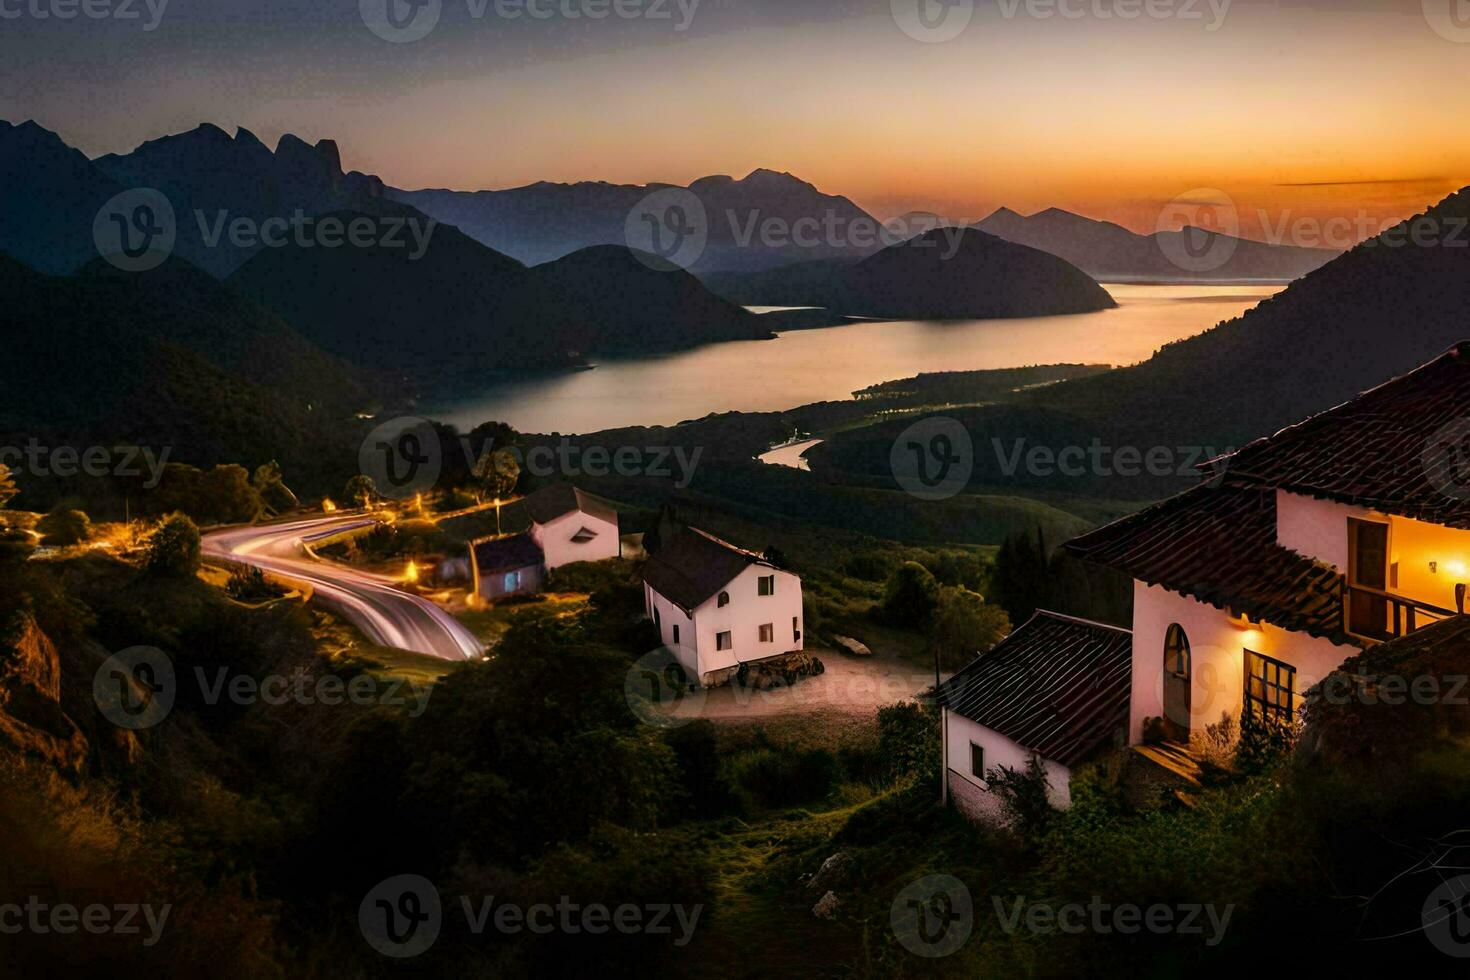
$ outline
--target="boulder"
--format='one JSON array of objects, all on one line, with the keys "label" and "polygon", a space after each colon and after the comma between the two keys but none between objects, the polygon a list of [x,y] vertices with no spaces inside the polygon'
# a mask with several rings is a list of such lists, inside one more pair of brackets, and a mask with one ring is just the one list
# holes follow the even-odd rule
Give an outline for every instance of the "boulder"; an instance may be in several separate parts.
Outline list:
[{"label": "boulder", "polygon": [[789,686],[804,677],[820,675],[825,672],[825,667],[821,660],[815,656],[804,652],[794,652],[740,665],[734,682],[742,688],[760,690]]},{"label": "boulder", "polygon": [[852,857],[848,852],[840,851],[828,857],[807,883],[807,888],[815,892],[830,892],[833,887],[842,884],[845,876],[852,863]]},{"label": "boulder", "polygon": [[61,665],[57,649],[28,612],[16,611],[0,625],[0,742],[21,753],[42,759],[65,771],[79,774],[87,758],[88,744],[82,732],[60,706]]},{"label": "boulder", "polygon": [[833,635],[831,639],[833,644],[842,652],[858,656],[872,656],[872,650],[856,638],[838,635]]},{"label": "boulder", "polygon": [[827,920],[835,919],[837,914],[840,903],[835,893],[829,890],[819,899],[812,909],[813,914],[819,918]]}]

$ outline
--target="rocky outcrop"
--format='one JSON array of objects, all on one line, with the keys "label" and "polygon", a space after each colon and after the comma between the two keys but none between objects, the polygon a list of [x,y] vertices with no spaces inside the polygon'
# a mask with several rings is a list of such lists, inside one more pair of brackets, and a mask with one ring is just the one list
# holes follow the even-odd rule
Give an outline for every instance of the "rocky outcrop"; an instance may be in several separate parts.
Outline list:
[{"label": "rocky outcrop", "polygon": [[856,638],[834,634],[831,638],[832,644],[842,652],[857,656],[867,657],[872,655],[872,650]]},{"label": "rocky outcrop", "polygon": [[804,652],[794,652],[762,660],[742,664],[734,679],[735,684],[747,689],[764,690],[780,687],[789,686],[804,677],[820,675],[825,672],[825,667],[821,660],[815,656]]},{"label": "rocky outcrop", "polygon": [[28,612],[14,612],[0,627],[0,743],[26,755],[39,758],[71,773],[79,773],[87,760],[88,746],[84,734],[60,706],[61,664],[56,648]]}]

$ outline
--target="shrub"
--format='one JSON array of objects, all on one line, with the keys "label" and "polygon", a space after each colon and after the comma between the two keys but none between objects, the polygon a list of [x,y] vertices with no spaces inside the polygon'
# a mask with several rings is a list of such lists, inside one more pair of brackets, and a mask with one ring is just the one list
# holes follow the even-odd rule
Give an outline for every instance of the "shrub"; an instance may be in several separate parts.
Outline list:
[{"label": "shrub", "polygon": [[987,777],[991,790],[997,797],[1010,825],[1029,841],[1037,840],[1046,829],[1056,813],[1047,796],[1048,782],[1045,768],[1039,757],[1032,754],[1023,770],[1002,765],[988,770]]},{"label": "shrub", "polygon": [[878,713],[879,746],[877,755],[887,763],[890,778],[916,777],[922,780],[937,777],[940,765],[937,710],[931,705],[912,701],[906,701],[881,708]]},{"label": "shrub", "polygon": [[150,538],[144,560],[145,570],[153,574],[174,577],[185,577],[194,575],[200,566],[201,554],[200,534],[195,523],[183,514],[174,514],[165,520]]},{"label": "shrub", "polygon": [[933,575],[921,565],[915,562],[906,562],[895,570],[888,581],[881,608],[881,618],[890,625],[911,628],[927,625],[934,613],[939,601],[939,586]]},{"label": "shrub", "polygon": [[36,528],[42,535],[42,544],[48,546],[68,546],[80,543],[88,539],[91,534],[91,525],[87,514],[80,510],[58,507],[40,519]]},{"label": "shrub", "polygon": [[941,588],[930,631],[930,646],[945,667],[955,669],[962,667],[977,655],[986,654],[1010,632],[1011,624],[1006,612],[998,606],[990,605],[978,594],[959,587]]},{"label": "shrub", "polygon": [[841,778],[841,768],[835,755],[827,749],[796,750],[760,748],[734,756],[727,764],[726,775],[735,790],[746,802],[748,808],[792,806],[822,799],[830,794]]},{"label": "shrub", "polygon": [[280,597],[285,594],[283,590],[267,579],[259,568],[238,568],[231,573],[225,587],[226,593],[236,600],[244,602],[261,602]]}]

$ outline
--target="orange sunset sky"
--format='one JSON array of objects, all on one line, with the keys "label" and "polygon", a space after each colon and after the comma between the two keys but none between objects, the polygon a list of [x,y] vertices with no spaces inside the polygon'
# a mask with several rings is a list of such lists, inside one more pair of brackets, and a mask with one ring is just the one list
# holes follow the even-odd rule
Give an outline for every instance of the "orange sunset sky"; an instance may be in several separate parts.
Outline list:
[{"label": "orange sunset sky", "polygon": [[1294,241],[1314,233],[1313,220],[1339,219],[1337,233],[1377,230],[1470,182],[1470,21],[1439,20],[1434,0],[1287,0],[1252,3],[1159,0],[1201,17],[1121,19],[1110,0],[1071,0],[1073,16],[1033,17],[1023,0],[978,0],[968,26],[953,39],[927,44],[902,31],[888,1],[702,0],[680,31],[672,21],[506,20],[475,16],[448,0],[435,32],[415,43],[388,44],[366,31],[353,3],[281,4],[269,16],[176,1],[156,31],[100,32],[25,22],[0,39],[8,82],[0,91],[0,119],[34,118],[90,154],[114,151],[209,120],[229,129],[245,125],[270,143],[283,132],[337,139],[346,164],[403,187],[503,188],[537,181],[683,182],[712,173],[744,174],[759,166],[788,171],[885,217],[916,209],[974,221],[1003,204],[1027,213],[1055,205],[1152,232],[1165,202],[1201,188],[1220,188],[1237,204],[1243,233],[1262,238],[1272,225]]}]

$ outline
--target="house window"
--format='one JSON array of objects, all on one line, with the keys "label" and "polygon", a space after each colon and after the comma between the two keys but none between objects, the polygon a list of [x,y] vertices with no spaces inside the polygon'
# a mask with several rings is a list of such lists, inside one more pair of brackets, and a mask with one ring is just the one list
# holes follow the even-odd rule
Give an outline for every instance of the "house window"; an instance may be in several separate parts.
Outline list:
[{"label": "house window", "polygon": [[759,640],[763,643],[769,643],[774,642],[774,624],[764,624],[759,627]]},{"label": "house window", "polygon": [[509,572],[504,574],[503,585],[503,590],[508,593],[518,591],[520,584],[520,572]]},{"label": "house window", "polygon": [[1295,715],[1294,690],[1296,669],[1289,665],[1247,650],[1245,654],[1245,713],[1254,719],[1291,723]]},{"label": "house window", "polygon": [[732,649],[732,633],[729,631],[718,632],[716,638],[716,649],[722,651]]},{"label": "house window", "polygon": [[680,640],[680,631],[679,626],[676,624],[672,626],[672,640],[675,645],[679,644]]},{"label": "house window", "polygon": [[717,601],[717,607],[723,607],[729,604],[730,600],[729,592],[725,591],[721,591],[718,596]]},{"label": "house window", "polygon": [[661,632],[661,617],[659,609],[655,606],[653,610],[653,617],[656,628]]},{"label": "house window", "polygon": [[775,575],[771,575],[758,577],[758,596],[770,596],[774,595]]},{"label": "house window", "polygon": [[799,617],[793,617],[792,624],[793,640],[797,641],[801,640],[801,632],[800,628]]},{"label": "house window", "polygon": [[1169,627],[1166,637],[1164,663],[1166,672],[1176,677],[1188,680],[1190,674],[1191,651],[1187,636],[1180,625],[1174,624]]},{"label": "house window", "polygon": [[984,782],[986,772],[985,767],[985,761],[984,748],[976,743],[970,742],[971,762],[971,769],[972,775]]}]

